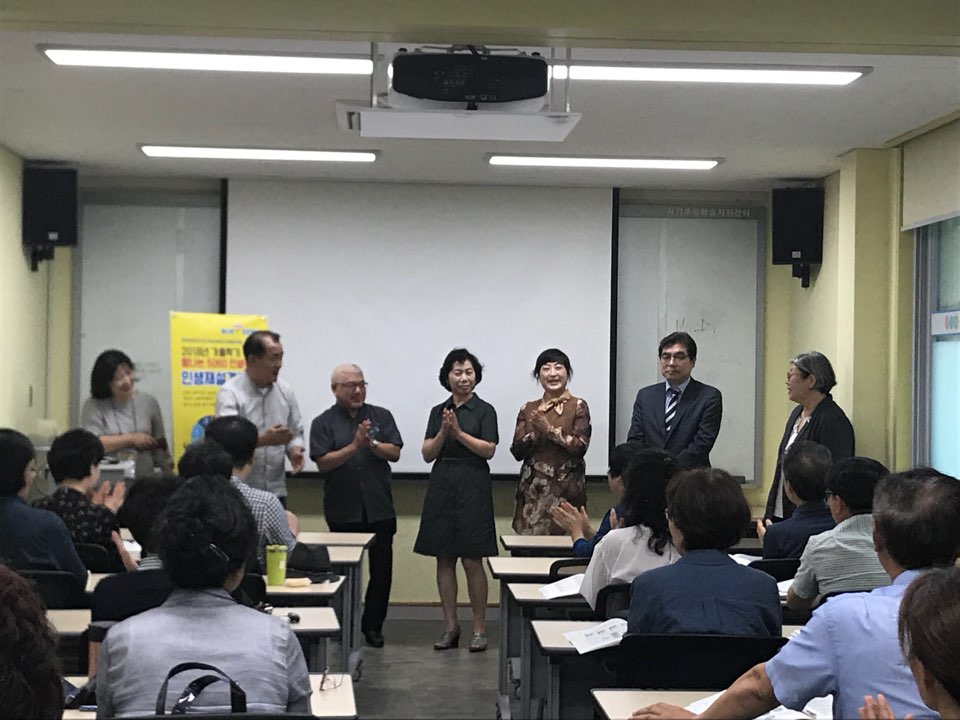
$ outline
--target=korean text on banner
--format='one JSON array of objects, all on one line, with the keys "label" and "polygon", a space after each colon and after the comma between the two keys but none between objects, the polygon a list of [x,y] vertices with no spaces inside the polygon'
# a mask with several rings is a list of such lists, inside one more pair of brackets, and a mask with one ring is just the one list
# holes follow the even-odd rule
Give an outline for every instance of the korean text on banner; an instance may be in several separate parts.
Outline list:
[{"label": "korean text on banner", "polygon": [[187,446],[202,437],[206,426],[214,416],[216,396],[220,386],[230,378],[244,371],[245,363],[242,348],[245,339],[254,331],[268,329],[267,317],[263,315],[237,315],[202,313],[170,312],[173,444],[171,450],[176,463]]}]

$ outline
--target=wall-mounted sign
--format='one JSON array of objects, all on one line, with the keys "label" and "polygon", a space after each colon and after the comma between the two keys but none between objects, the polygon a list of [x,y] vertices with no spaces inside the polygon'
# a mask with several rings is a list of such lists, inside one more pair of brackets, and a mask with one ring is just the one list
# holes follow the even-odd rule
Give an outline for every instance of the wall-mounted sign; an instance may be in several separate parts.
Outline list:
[{"label": "wall-mounted sign", "polygon": [[954,335],[960,335],[960,309],[953,311],[941,312],[931,314],[931,334],[935,336]]}]

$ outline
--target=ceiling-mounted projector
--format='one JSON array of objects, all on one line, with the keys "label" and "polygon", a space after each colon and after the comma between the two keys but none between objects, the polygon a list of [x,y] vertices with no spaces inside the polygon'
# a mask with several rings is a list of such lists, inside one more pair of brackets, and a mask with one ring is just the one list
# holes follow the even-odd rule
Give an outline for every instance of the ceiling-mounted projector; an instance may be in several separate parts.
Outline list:
[{"label": "ceiling-mounted projector", "polygon": [[549,109],[548,96],[550,89],[548,63],[540,55],[509,51],[493,52],[485,47],[452,46],[397,52],[392,61],[392,79],[385,94],[373,94],[369,108],[346,102],[337,102],[337,119],[341,128],[360,132],[361,137],[380,138],[562,142],[581,119],[581,114]]},{"label": "ceiling-mounted projector", "polygon": [[496,104],[535,101],[537,111],[543,106],[548,90],[548,66],[544,58],[536,54],[493,54],[483,48],[468,47],[466,53],[456,48],[446,52],[400,51],[393,57],[392,93],[415,99],[455,104],[466,109],[478,109],[481,104]]}]

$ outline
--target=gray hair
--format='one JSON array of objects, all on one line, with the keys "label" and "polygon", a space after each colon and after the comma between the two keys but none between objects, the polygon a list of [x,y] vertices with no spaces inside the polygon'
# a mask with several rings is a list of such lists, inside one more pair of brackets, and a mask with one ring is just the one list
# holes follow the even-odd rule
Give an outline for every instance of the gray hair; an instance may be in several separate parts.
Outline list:
[{"label": "gray hair", "polygon": [[805,378],[812,374],[817,378],[813,389],[827,395],[836,384],[836,377],[830,361],[821,353],[814,351],[799,354],[790,361],[801,372]]}]

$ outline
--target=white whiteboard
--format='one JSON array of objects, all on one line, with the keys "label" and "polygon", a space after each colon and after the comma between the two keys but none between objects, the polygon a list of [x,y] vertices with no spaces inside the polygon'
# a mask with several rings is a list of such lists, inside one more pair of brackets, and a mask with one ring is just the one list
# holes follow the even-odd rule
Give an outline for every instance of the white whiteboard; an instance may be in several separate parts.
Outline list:
[{"label": "white whiteboard", "polygon": [[748,484],[755,484],[759,467],[759,442],[757,430],[761,426],[758,397],[760,320],[759,305],[763,253],[757,220],[632,217],[621,214],[619,227],[618,274],[616,437],[623,442],[628,430],[637,389],[661,380],[657,355],[658,340],[677,329],[690,333],[698,345],[698,359],[692,376],[719,389],[723,396],[723,415],[720,433],[710,457],[712,465],[745,477]]},{"label": "white whiteboard", "polygon": [[612,195],[610,190],[230,180],[228,200],[227,312],[267,314],[271,328],[280,333],[286,354],[281,375],[294,387],[308,433],[310,420],[333,403],[328,377],[335,364],[352,361],[362,367],[369,385],[367,401],[392,410],[406,445],[395,469],[404,473],[428,470],[419,453],[429,409],[449,396],[438,383],[438,370],[447,351],[460,345],[472,350],[484,365],[484,377],[476,392],[498,411],[500,444],[491,465],[494,473],[515,474],[519,467],[508,451],[520,405],[542,393],[530,374],[538,352],[553,345],[568,352],[575,371],[570,391],[588,400],[593,420],[593,441],[586,457],[588,474],[606,473],[609,423],[611,216]]},{"label": "white whiteboard", "polygon": [[220,216],[217,207],[187,207],[86,204],[82,208],[79,272],[79,371],[75,380],[74,421],[78,423],[81,404],[89,394],[90,373],[95,360],[101,351],[112,348],[123,350],[137,365],[138,388],[157,397],[169,438],[172,430],[169,311],[217,312],[219,299]]}]

